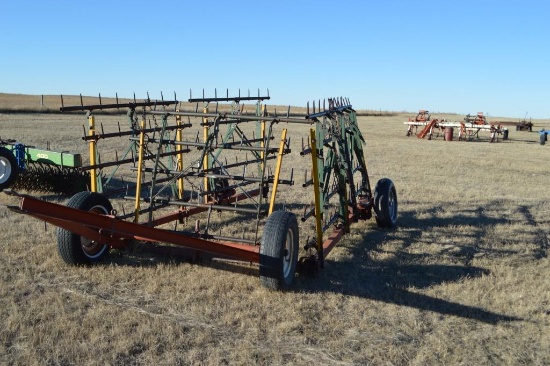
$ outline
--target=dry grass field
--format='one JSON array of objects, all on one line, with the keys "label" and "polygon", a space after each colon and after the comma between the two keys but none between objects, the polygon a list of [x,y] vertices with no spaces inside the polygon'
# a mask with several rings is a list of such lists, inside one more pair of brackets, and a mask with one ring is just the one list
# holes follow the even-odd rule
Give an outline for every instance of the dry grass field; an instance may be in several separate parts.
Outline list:
[{"label": "dry grass field", "polygon": [[[487,135],[470,142],[445,142],[441,136],[430,141],[407,136],[403,121],[416,113],[382,116],[362,116],[357,120],[367,142],[366,157],[372,184],[382,177],[391,177],[397,188],[399,203],[399,226],[392,230],[379,229],[374,220],[357,223],[326,260],[325,269],[314,275],[298,275],[290,292],[270,291],[260,285],[257,266],[223,261],[192,262],[171,256],[153,255],[140,246],[129,252],[113,252],[105,262],[89,267],[69,267],[57,255],[55,228],[5,208],[19,201],[0,192],[0,363],[8,365],[469,365],[550,365],[550,264],[548,260],[550,232],[550,199],[548,193],[550,146],[540,146],[537,132],[518,132],[510,128],[510,140],[489,144]],[[16,139],[30,145],[80,153],[87,157],[87,147],[81,138],[86,120],[84,114],[38,113],[18,96],[0,95],[0,137]],[[312,200],[302,195],[300,175],[295,172],[296,186],[281,188],[280,202],[298,212]],[[125,114],[100,116],[96,121],[112,132],[118,122],[125,123]],[[295,149],[299,149],[300,136],[307,136],[307,126],[289,126]],[[289,175],[290,164],[297,169],[308,166],[309,160],[299,157],[286,164],[282,175]],[[250,224],[227,215],[228,226],[239,228]],[[550,127],[550,120],[534,120],[536,130]],[[436,115],[442,118],[461,120],[459,115]],[[300,225],[304,233],[311,229],[309,223]],[[45,199],[58,201],[62,198],[44,195]],[[113,204],[118,210],[123,203],[116,200]],[[60,106],[52,102],[50,111]]]}]

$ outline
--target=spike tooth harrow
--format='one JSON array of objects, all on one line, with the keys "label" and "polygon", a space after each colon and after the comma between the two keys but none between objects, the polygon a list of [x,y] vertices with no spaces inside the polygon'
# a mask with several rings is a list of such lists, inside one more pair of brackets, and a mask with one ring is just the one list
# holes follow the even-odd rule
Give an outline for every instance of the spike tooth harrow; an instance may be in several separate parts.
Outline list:
[{"label": "spike tooth harrow", "polygon": [[[276,289],[286,288],[291,285],[297,266],[307,271],[324,267],[325,259],[354,223],[375,216],[379,226],[394,226],[397,220],[397,197],[395,187],[389,179],[381,179],[373,190],[368,176],[363,149],[365,141],[358,126],[355,112],[347,97],[314,101],[306,114],[291,113],[289,106],[285,116],[270,114],[263,102],[270,99],[269,95],[248,96],[222,97],[206,98],[203,90],[203,97],[188,99],[197,106],[191,112],[168,108],[177,101],[156,103],[147,98],[144,103],[131,103],[97,104],[62,107],[62,111],[87,111],[88,128],[83,139],[90,145],[90,164],[77,171],[89,173],[91,192],[78,192],[64,206],[21,195],[20,207],[10,207],[13,211],[30,215],[60,227],[58,247],[64,261],[71,264],[96,262],[107,252],[106,248],[124,248],[129,240],[167,243],[192,249],[196,253],[205,253],[259,264],[260,278],[265,286]],[[304,208],[303,214],[277,210],[280,186],[291,186],[298,158],[308,166],[305,185],[296,185],[299,199],[305,199],[309,209]],[[130,130],[114,132],[97,131],[92,110],[127,108]],[[98,153],[105,139],[125,139],[128,144],[124,155],[114,161],[101,161]],[[137,176],[134,185],[112,189],[107,169],[118,169],[129,164]],[[211,214],[213,210],[241,215],[242,236],[229,225],[226,233],[221,232],[222,224],[213,223]],[[291,167],[283,169],[293,151],[287,131],[293,127],[310,130],[300,152],[290,163]],[[174,222],[184,224],[189,217],[202,213],[207,218],[196,222],[196,228],[176,232],[157,227]],[[300,235],[298,223],[314,218],[315,232],[307,234],[305,254],[299,252]],[[126,201],[117,200],[124,214],[117,216],[106,194],[126,189]],[[73,237],[90,239],[97,251],[86,248],[75,248]],[[254,114],[247,114],[241,101],[256,102]],[[232,104],[222,112],[218,105],[223,102]],[[133,209],[124,208],[127,201],[134,201]],[[136,110],[142,108],[140,124]],[[216,102],[215,113],[209,106]],[[168,122],[175,119],[175,126]]]},{"label": "spike tooth harrow", "polygon": [[31,192],[51,193],[69,196],[86,189],[89,179],[89,174],[80,169],[81,163],[81,158],[79,154],[73,154],[66,152],[58,152],[47,149],[40,149],[22,144],[13,140],[0,140],[0,146],[3,150],[3,155],[13,157],[13,165],[10,169],[13,176],[9,184],[0,184],[4,188],[10,188],[18,190],[23,190]]}]

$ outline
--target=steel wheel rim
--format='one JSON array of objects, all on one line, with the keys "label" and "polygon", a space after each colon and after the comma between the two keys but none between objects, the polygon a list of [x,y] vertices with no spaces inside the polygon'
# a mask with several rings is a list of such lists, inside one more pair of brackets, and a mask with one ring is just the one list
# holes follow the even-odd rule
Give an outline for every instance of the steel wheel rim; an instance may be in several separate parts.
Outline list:
[{"label": "steel wheel rim", "polygon": [[0,157],[0,184],[2,184],[6,182],[9,178],[10,177],[12,172],[12,168],[10,163],[9,160],[4,157]]},{"label": "steel wheel rim", "polygon": [[[97,242],[84,237],[80,237],[81,246],[86,256],[92,259],[99,257],[103,253],[106,248],[106,245]],[[106,209],[102,206],[97,205],[91,208],[89,212],[106,215],[108,213]]]},{"label": "steel wheel rim", "polygon": [[293,258],[294,260],[293,255],[294,235],[290,227],[287,231],[284,251],[283,264],[283,274],[286,279],[291,273],[292,264]]}]

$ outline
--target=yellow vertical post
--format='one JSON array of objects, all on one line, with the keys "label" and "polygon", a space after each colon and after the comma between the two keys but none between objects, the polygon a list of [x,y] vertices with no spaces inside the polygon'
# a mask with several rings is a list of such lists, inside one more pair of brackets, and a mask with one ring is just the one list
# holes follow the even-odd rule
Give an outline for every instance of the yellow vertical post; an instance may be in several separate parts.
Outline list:
[{"label": "yellow vertical post", "polygon": [[[93,166],[97,164],[97,159],[96,161],[97,153],[97,142],[95,138],[91,138],[89,143],[89,147],[90,163]],[[90,192],[97,192],[97,169],[95,168],[90,170]],[[94,116],[90,115],[88,116],[89,128],[89,136],[95,136],[95,120]]]},{"label": "yellow vertical post", "polygon": [[278,152],[278,155],[272,191],[269,208],[268,215],[269,215],[273,212],[278,185],[278,184],[284,151],[285,143],[286,141],[287,129],[283,129],[282,133],[281,140]]},{"label": "yellow vertical post", "polygon": [[[176,170],[179,172],[183,171],[183,145],[176,145],[176,151],[178,152],[177,157]],[[176,123],[177,127],[176,134],[176,141],[181,142],[183,139],[183,129],[182,125],[181,116],[177,115],[176,118]],[[177,189],[178,199],[183,199],[184,191],[184,181],[181,176],[177,181]]]},{"label": "yellow vertical post", "polygon": [[320,193],[320,187],[318,169],[318,153],[317,148],[316,133],[315,129],[310,129],[310,140],[312,159],[312,169],[315,205],[316,232],[317,240],[316,240],[319,263],[321,268],[324,266],[323,243],[322,222],[321,200]]},{"label": "yellow vertical post", "polygon": [[[204,123],[203,132],[203,139],[205,144],[207,143],[208,139],[209,132],[208,119],[207,117],[203,117],[203,125]],[[203,164],[203,169],[206,170],[209,168],[209,151],[207,151],[205,146],[205,152]],[[204,178],[203,183],[205,192],[209,190],[209,178],[205,177]],[[207,104],[206,104],[203,109],[203,113],[208,113],[209,109]],[[205,204],[207,201],[207,195],[205,195],[203,201]]]},{"label": "yellow vertical post", "polygon": [[138,161],[137,174],[136,195],[135,199],[135,203],[134,222],[139,224],[139,216],[141,197],[141,188],[142,178],[144,151],[145,127],[145,120],[142,120],[141,125],[140,124],[141,129],[139,143]]}]

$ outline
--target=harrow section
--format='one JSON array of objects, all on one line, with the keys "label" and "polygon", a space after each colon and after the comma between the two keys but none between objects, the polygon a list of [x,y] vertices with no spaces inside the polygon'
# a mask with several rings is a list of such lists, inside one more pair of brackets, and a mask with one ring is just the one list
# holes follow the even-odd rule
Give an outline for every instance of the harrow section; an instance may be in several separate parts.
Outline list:
[{"label": "harrow section", "polygon": [[65,151],[61,152],[45,149],[41,149],[25,145],[14,140],[0,140],[0,190],[11,187],[12,189],[39,192],[47,192],[69,196],[87,188],[89,180],[89,174],[80,170],[82,160],[80,154],[73,154]]},{"label": "harrow section", "polygon": [[[204,97],[188,99],[188,104],[195,107],[184,111],[179,101],[150,101],[104,105],[100,104],[62,107],[63,111],[87,111],[88,128],[83,139],[89,144],[90,164],[80,168],[90,174],[90,190],[77,193],[63,206],[12,192],[21,197],[20,206],[10,206],[13,211],[29,215],[58,226],[58,248],[63,260],[69,264],[92,263],[102,259],[111,248],[126,248],[134,240],[175,245],[189,249],[196,258],[205,255],[258,263],[261,282],[269,288],[282,289],[290,286],[297,270],[317,270],[324,267],[326,257],[355,222],[375,217],[379,227],[392,227],[397,223],[397,194],[393,182],[386,178],[380,180],[372,190],[363,149],[365,141],[358,126],[355,111],[346,98],[332,98],[308,105],[299,112],[290,113],[290,106],[284,115],[269,113],[264,101],[269,100],[269,95],[225,96]],[[128,107],[129,129],[106,133],[102,126],[98,131],[93,110]],[[103,162],[99,152],[103,143],[110,139],[126,142],[125,154]],[[294,170],[300,162],[307,167],[303,185],[294,184]],[[304,133],[301,144],[291,143],[290,128]],[[281,193],[286,200],[298,199],[301,203],[279,203]],[[135,174],[133,183],[115,176]],[[250,113],[242,102],[254,102]],[[200,215],[193,225],[187,222],[191,216]],[[314,230],[300,234],[300,230],[308,227]]]},{"label": "harrow section", "polygon": [[[493,123],[488,122],[482,112],[478,112],[476,116],[466,115],[463,122],[457,122],[435,119],[429,119],[431,118],[427,111],[420,110],[418,115],[414,119],[410,119],[403,124],[407,125],[407,136],[411,136],[414,132],[417,137],[423,139],[428,135],[428,141],[432,139],[435,133],[445,136],[445,140],[451,141],[453,137],[454,129],[458,129],[458,141],[469,141],[479,137],[479,132],[488,132],[490,135],[490,142],[498,142],[500,136],[504,140],[508,138],[508,129],[502,127],[501,122]],[[420,132],[417,131],[419,127],[423,127]]]}]

